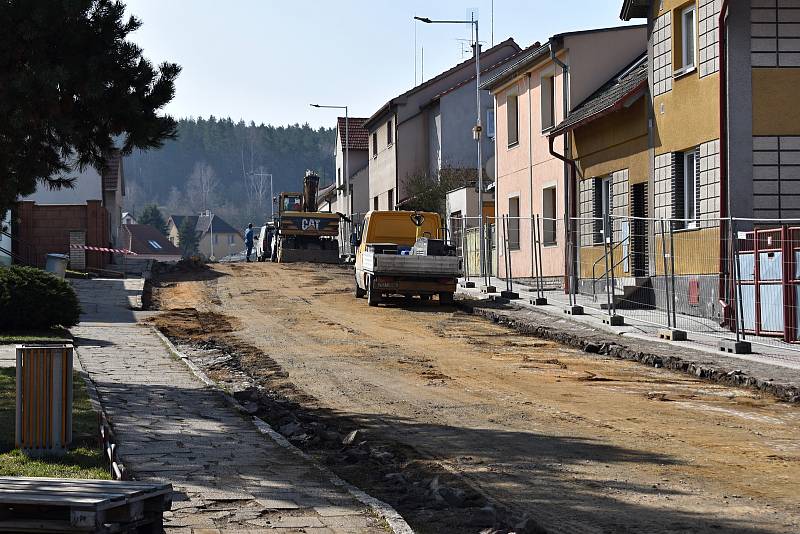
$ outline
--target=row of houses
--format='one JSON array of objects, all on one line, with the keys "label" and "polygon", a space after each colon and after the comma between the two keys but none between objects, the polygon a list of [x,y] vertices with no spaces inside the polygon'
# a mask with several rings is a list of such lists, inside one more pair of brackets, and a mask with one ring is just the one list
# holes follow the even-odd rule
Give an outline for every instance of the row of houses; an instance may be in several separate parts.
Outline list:
[{"label": "row of houses", "polygon": [[77,173],[73,188],[56,190],[40,186],[34,194],[20,199],[11,211],[7,212],[0,222],[0,265],[14,262],[43,267],[48,253],[68,254],[72,269],[101,271],[120,268],[125,250],[134,253],[139,260],[154,259],[162,261],[178,261],[181,256],[179,229],[186,219],[194,227],[198,238],[198,253],[206,257],[221,257],[240,252],[244,247],[242,233],[218,216],[208,211],[195,215],[170,215],[167,223],[168,235],[164,236],[154,227],[137,224],[134,215],[123,211],[125,188],[123,160],[118,151],[107,156],[105,166],[99,170],[90,166]]},{"label": "row of houses", "polygon": [[[722,282],[726,275],[731,218],[773,220],[800,217],[800,108],[797,89],[800,84],[800,3],[796,0],[623,0],[619,18],[639,24],[558,34],[522,50],[511,38],[481,53],[481,113],[488,128],[482,140],[485,188],[482,210],[496,226],[494,267],[498,275],[523,279],[541,275],[563,288],[596,282],[598,261],[608,253],[608,242],[621,244],[613,268],[622,285],[658,284],[659,267],[653,259],[661,246],[659,220],[669,220],[671,247],[679,261],[673,270],[677,278],[679,309],[716,319],[726,314]],[[390,100],[368,118],[349,119],[351,191],[344,191],[344,119],[339,120],[336,151],[338,212],[362,213],[372,209],[400,209],[407,198],[407,180],[414,175],[438,176],[446,167],[475,168],[476,144],[472,136],[476,107],[474,60],[467,61]],[[472,183],[448,196],[448,220],[472,226],[477,219],[477,194]],[[498,237],[503,216],[508,216],[502,245]],[[736,229],[751,228],[756,221],[742,221]],[[499,256],[509,254],[511,271]],[[538,231],[531,219],[542,217]]]}]

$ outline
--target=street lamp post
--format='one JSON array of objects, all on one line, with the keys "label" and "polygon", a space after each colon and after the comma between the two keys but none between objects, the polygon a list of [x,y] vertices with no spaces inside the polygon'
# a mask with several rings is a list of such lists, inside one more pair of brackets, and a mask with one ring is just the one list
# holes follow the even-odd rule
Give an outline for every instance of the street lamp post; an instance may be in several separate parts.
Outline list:
[{"label": "street lamp post", "polygon": [[474,45],[476,76],[476,125],[473,131],[477,144],[477,171],[478,193],[479,235],[479,263],[480,275],[484,277],[485,248],[483,206],[483,197],[484,193],[483,180],[482,153],[481,143],[482,127],[480,89],[480,56],[479,25],[478,20],[473,19],[469,20],[433,20],[429,18],[415,16],[414,19],[427,24],[470,24],[474,25],[475,31],[475,41]]},{"label": "street lamp post", "polygon": [[349,165],[349,113],[348,106],[340,106],[328,105],[310,104],[311,107],[333,109],[345,109],[345,157],[344,167],[345,181],[345,193],[346,199],[345,214],[349,219],[351,215],[351,209]]}]

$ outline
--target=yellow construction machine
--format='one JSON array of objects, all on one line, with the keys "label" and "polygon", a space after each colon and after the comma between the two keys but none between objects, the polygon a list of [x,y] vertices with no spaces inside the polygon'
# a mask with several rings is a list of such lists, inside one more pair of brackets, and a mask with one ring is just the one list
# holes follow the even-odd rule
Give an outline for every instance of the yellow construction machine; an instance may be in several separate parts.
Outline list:
[{"label": "yellow construction machine", "polygon": [[339,263],[339,252],[338,239],[340,214],[319,212],[317,205],[317,195],[320,177],[312,171],[307,171],[303,183],[303,192],[288,192],[280,193],[278,199],[278,214],[274,222],[275,230],[275,238],[273,239],[272,260],[281,263],[300,262]]}]

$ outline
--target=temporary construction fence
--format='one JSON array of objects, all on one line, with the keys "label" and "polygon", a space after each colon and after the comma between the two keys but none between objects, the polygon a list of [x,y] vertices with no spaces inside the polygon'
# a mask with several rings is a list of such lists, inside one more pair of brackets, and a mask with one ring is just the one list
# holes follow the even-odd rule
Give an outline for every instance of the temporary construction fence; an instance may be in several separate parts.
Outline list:
[{"label": "temporary construction fence", "polygon": [[[689,219],[636,217],[608,215],[604,218],[558,218],[501,216],[484,220],[485,275],[501,278],[500,289],[512,291],[517,284],[535,292],[536,299],[569,308],[579,306],[602,312],[611,324],[630,323],[662,328],[678,340],[682,332],[734,341],[745,340],[753,344],[789,350],[800,350],[800,220],[720,218]],[[476,280],[480,278],[480,238],[476,220],[461,219],[460,253],[465,259],[466,275]]]}]

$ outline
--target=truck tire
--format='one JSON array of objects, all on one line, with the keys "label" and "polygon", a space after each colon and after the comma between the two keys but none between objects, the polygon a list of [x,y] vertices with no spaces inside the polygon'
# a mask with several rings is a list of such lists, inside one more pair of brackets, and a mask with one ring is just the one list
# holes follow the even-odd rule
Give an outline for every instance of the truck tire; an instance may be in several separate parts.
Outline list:
[{"label": "truck tire", "polygon": [[367,301],[368,305],[373,307],[377,306],[381,301],[381,294],[374,290],[372,280],[370,276],[367,280]]},{"label": "truck tire", "polygon": [[366,295],[366,290],[363,289],[359,286],[358,281],[357,275],[356,274],[354,278],[355,290],[355,297],[358,298],[364,298]]},{"label": "truck tire", "polygon": [[451,292],[440,292],[439,295],[439,301],[441,305],[452,305],[454,302],[454,294]]}]

